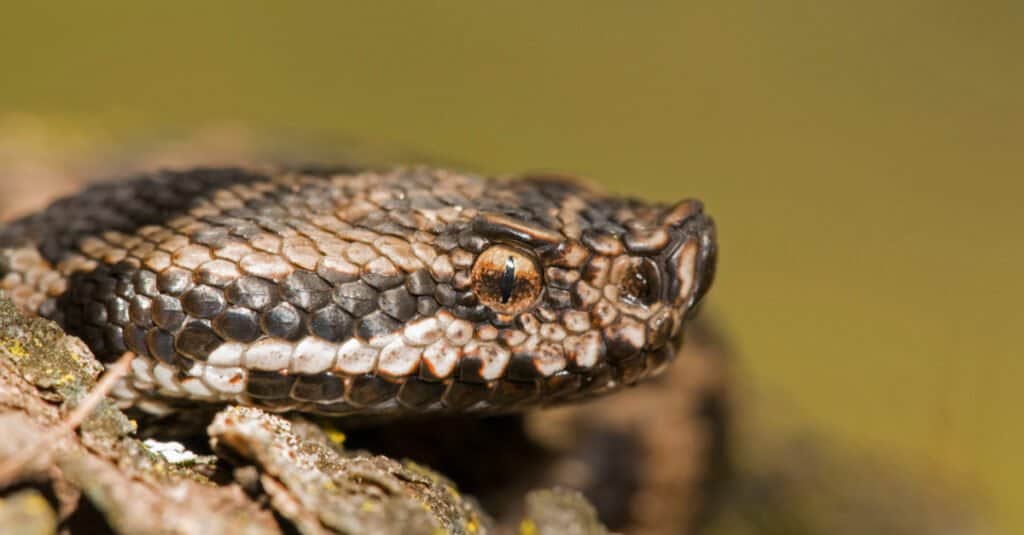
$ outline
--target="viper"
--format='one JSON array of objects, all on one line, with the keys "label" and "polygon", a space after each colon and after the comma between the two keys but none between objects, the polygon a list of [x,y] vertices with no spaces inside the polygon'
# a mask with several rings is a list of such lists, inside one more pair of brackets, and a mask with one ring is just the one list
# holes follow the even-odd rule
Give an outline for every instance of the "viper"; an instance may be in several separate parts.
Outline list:
[{"label": "viper", "polygon": [[0,288],[24,309],[57,321],[66,331],[81,338],[101,361],[112,362],[128,351],[134,353],[130,371],[113,391],[123,403],[154,412],[196,403],[235,403],[278,411],[293,410],[330,415],[401,415],[429,413],[502,413],[610,393],[661,373],[678,354],[685,328],[712,283],[717,251],[714,223],[697,200],[660,204],[607,195],[575,179],[548,175],[492,178],[436,167],[399,167],[382,169],[203,169],[154,173],[95,185],[0,228]]}]

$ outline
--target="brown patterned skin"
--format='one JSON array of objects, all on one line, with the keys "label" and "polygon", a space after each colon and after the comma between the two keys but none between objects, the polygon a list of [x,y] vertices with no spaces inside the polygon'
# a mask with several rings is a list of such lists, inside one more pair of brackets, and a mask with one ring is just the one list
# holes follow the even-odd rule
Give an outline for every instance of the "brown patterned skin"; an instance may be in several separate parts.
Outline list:
[{"label": "brown patterned skin", "polygon": [[205,169],[161,173],[97,185],[0,229],[0,287],[22,307],[54,319],[106,361],[134,351],[132,373],[115,392],[125,400],[156,411],[167,400],[241,403],[277,410],[298,410],[333,415],[456,412],[505,412],[607,393],[660,373],[679,351],[684,325],[711,284],[716,252],[713,223],[696,200],[663,206],[607,196],[560,177],[489,179],[444,169],[400,166],[389,170],[285,170]]}]

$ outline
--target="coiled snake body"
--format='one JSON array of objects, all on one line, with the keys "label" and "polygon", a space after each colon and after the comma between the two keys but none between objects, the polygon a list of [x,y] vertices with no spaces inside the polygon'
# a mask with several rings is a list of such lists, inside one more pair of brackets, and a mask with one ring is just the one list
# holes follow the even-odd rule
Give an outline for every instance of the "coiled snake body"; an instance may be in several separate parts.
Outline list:
[{"label": "coiled snake body", "polygon": [[205,169],[160,173],[100,184],[0,229],[0,286],[19,306],[58,321],[69,333],[79,336],[101,360],[112,361],[128,350],[136,355],[115,394],[126,402],[156,411],[178,402],[225,402],[334,415],[442,412],[504,412],[609,392],[658,373],[674,358],[682,341],[683,325],[711,284],[716,250],[713,223],[696,200],[662,205],[606,196],[567,179],[544,176],[491,180],[443,168],[403,167],[386,170],[279,170]]}]

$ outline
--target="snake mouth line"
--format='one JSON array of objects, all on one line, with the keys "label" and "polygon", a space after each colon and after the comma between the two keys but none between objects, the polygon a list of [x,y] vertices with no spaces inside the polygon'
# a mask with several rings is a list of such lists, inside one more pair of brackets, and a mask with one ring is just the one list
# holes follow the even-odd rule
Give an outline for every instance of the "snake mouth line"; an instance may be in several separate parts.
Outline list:
[{"label": "snake mouth line", "polygon": [[[333,416],[384,415],[398,412],[428,415],[463,412],[496,413],[514,412],[530,406],[559,404],[604,395],[635,384],[646,378],[660,374],[676,356],[679,342],[673,341],[656,350],[644,350],[618,361],[604,360],[593,367],[565,369],[549,376],[527,380],[510,376],[490,381],[464,381],[459,373],[443,380],[432,379],[419,374],[403,377],[390,377],[374,374],[348,375],[328,372],[312,375],[288,374],[272,371],[234,369],[230,381],[243,387],[235,396],[208,397],[208,402],[237,403],[259,406],[274,411],[296,410]],[[154,412],[163,412],[183,399],[177,388],[199,395],[198,383],[226,372],[209,365],[196,367],[186,375],[161,372],[163,365],[142,356],[133,365],[135,376],[119,385],[116,396]]]}]

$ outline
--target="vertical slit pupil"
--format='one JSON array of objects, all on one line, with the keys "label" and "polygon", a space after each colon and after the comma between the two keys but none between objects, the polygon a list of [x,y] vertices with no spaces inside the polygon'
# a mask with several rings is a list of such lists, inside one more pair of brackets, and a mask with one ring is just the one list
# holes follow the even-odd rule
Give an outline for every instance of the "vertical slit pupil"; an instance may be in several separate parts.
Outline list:
[{"label": "vertical slit pupil", "polygon": [[500,281],[501,301],[503,304],[507,304],[513,293],[515,281],[515,273],[516,263],[514,257],[510,256],[506,260],[503,273]]}]

